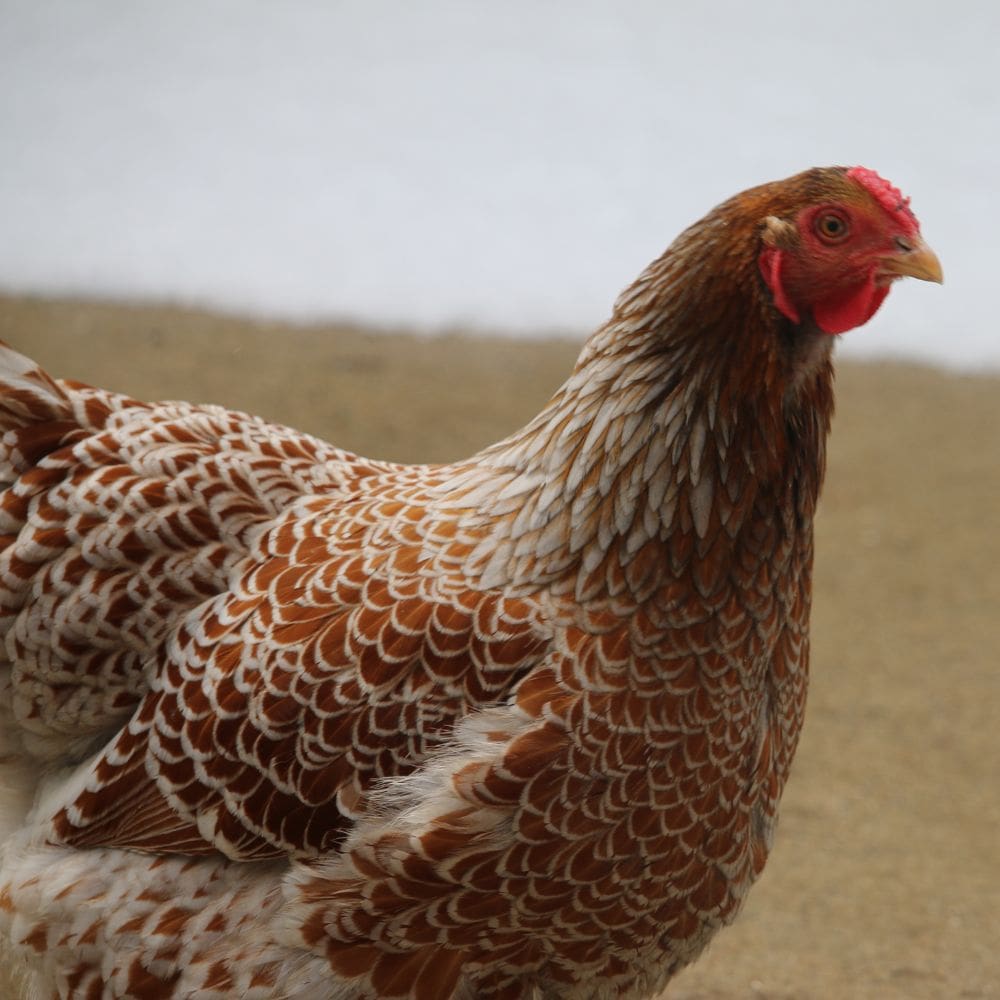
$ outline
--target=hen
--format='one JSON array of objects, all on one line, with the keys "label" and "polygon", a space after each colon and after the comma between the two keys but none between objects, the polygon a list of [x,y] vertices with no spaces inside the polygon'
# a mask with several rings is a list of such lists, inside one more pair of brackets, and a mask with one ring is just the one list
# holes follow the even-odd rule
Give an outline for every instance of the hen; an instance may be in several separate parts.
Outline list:
[{"label": "hen", "polygon": [[869,169],[826,168],[755,188],[728,200],[686,231],[624,292],[551,402],[523,429],[468,460],[445,466],[400,466],[353,456],[309,437],[213,406],[143,402],[51,377],[8,348],[0,355],[0,629],[0,747],[5,777],[0,817],[0,926],[34,996],[67,998],[636,998],[653,996],[731,920],[764,865],[804,714],[813,523],[832,408],[832,336],[868,321],[898,276],[942,280],[906,198]]}]

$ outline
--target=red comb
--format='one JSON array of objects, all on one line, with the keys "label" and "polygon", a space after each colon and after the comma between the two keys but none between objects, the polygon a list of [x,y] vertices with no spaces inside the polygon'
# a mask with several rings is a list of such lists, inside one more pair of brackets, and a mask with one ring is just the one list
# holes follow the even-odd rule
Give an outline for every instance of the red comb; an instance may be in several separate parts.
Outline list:
[{"label": "red comb", "polygon": [[919,224],[910,207],[910,198],[903,196],[900,190],[873,170],[858,166],[847,170],[847,176],[856,181],[872,194],[885,210],[908,224],[914,231],[919,231]]}]

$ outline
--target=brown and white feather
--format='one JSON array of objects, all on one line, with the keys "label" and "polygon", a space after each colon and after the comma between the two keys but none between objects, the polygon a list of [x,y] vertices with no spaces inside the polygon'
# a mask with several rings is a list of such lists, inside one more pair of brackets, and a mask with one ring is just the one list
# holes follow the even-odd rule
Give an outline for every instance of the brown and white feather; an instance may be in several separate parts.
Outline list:
[{"label": "brown and white feather", "polygon": [[804,193],[773,189],[723,206],[687,232],[624,293],[548,406],[523,429],[468,460],[445,466],[405,466],[367,460],[241,413],[182,403],[149,404],[53,379],[10,350],[0,353],[0,630],[0,749],[8,767],[45,772],[45,785],[0,848],[0,924],[43,995],[72,1000],[94,997],[640,998],[653,995],[735,915],[769,853],[778,804],[802,724],[807,682],[812,527],[832,406],[830,336],[779,318],[755,267],[759,222]]}]

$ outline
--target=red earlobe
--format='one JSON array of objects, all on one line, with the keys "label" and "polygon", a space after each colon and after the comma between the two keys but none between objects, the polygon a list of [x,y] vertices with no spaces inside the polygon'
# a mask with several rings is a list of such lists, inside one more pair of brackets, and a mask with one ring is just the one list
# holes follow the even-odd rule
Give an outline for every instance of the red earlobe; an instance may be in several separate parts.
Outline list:
[{"label": "red earlobe", "polygon": [[783,256],[780,250],[770,247],[766,247],[759,256],[759,265],[765,282],[771,290],[776,308],[784,315],[794,323],[799,323],[801,319],[799,312],[790,301],[785,293],[781,278],[781,269]]}]

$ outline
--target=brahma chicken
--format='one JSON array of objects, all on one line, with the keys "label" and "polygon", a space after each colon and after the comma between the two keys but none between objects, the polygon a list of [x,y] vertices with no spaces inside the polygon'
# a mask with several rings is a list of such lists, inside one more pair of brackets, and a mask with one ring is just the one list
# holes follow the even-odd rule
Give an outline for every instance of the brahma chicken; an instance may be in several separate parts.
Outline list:
[{"label": "brahma chicken", "polygon": [[10,348],[0,354],[0,627],[0,750],[4,773],[0,862],[0,928],[33,996],[64,998],[637,998],[653,996],[732,919],[766,862],[806,703],[813,526],[831,414],[833,337],[868,321],[901,275],[940,282],[941,269],[900,191],[867,168],[819,168],[736,195],[689,228],[623,293],[550,403],[522,429],[464,462],[412,467],[361,458],[296,432],[214,406],[145,402],[51,377]]}]

